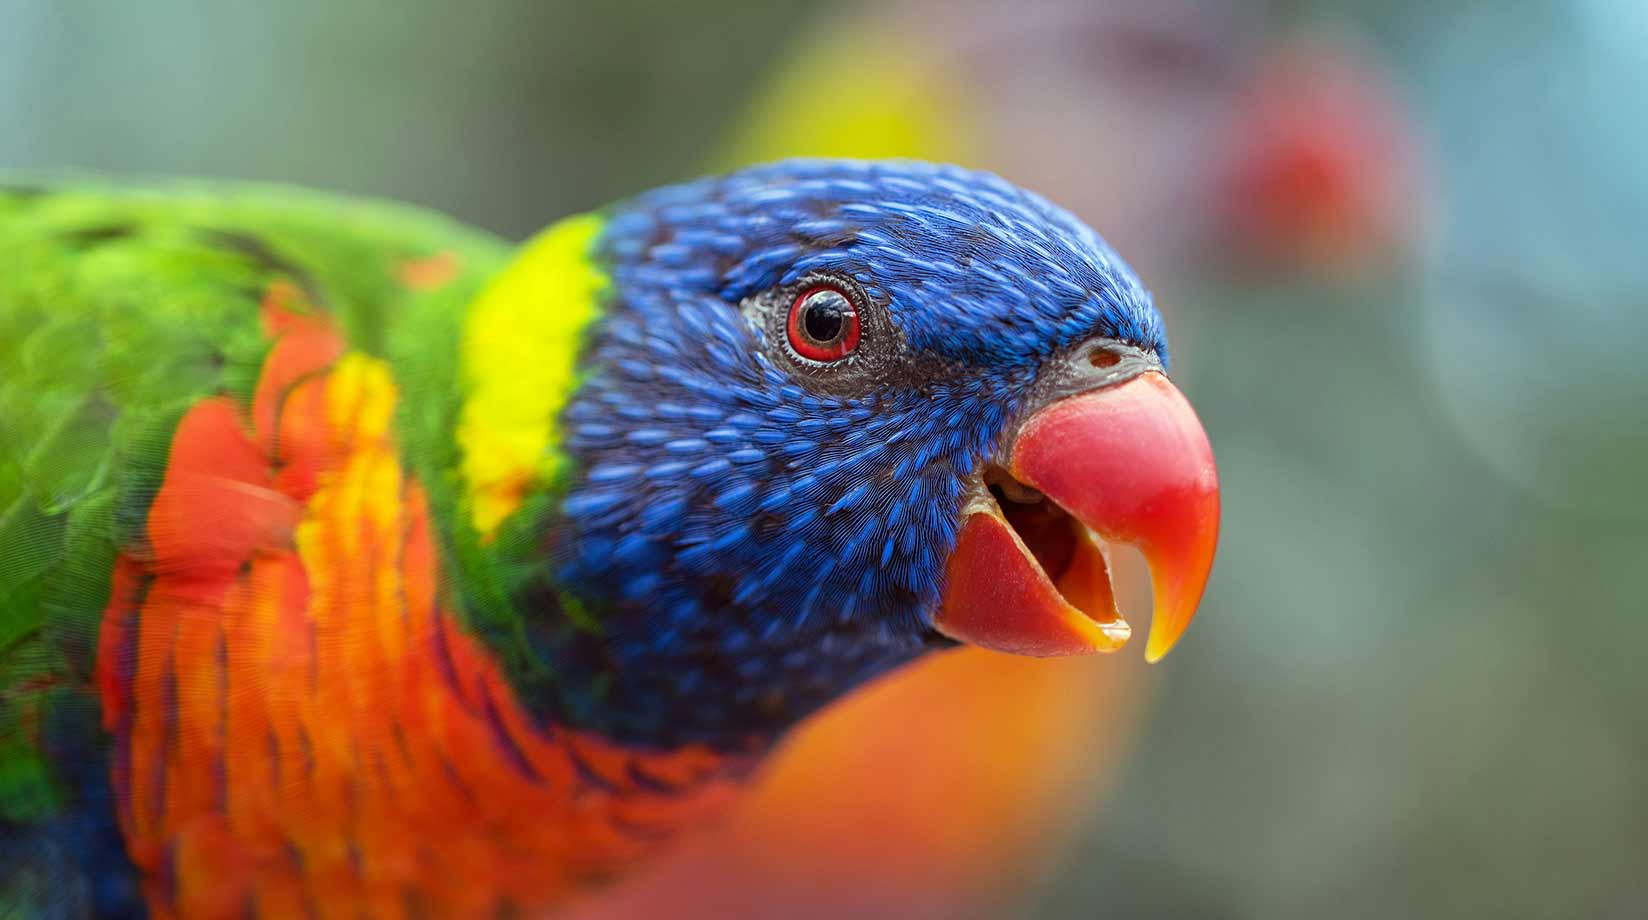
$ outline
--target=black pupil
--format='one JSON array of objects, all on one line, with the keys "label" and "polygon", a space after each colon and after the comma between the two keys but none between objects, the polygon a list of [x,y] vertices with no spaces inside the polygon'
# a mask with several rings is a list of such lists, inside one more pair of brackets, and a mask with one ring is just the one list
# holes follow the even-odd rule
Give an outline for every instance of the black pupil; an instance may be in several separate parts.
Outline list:
[{"label": "black pupil", "polygon": [[829,343],[840,337],[846,325],[848,315],[852,310],[851,304],[841,293],[834,291],[820,291],[809,296],[807,303],[803,307],[801,319],[803,330],[809,338],[816,342]]}]

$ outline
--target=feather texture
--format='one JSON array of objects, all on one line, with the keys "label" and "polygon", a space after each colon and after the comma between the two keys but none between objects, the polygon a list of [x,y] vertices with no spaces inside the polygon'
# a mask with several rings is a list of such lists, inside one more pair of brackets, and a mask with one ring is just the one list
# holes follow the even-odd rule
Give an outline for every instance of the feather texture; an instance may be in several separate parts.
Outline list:
[{"label": "feather texture", "polygon": [[676,827],[715,807],[731,791],[726,758],[701,748],[653,754],[621,750],[595,736],[542,726],[520,707],[498,666],[443,610],[425,493],[400,465],[391,426],[398,398],[386,363],[344,349],[324,318],[287,313],[276,304],[265,312],[275,340],[248,413],[222,397],[197,402],[178,425],[165,476],[148,516],[148,553],[121,556],[102,634],[99,675],[122,830],[154,915],[200,917],[243,915],[493,916],[508,908],[535,910],[637,858]]},{"label": "feather texture", "polygon": [[[1161,321],[1135,276],[1096,235],[1050,204],[995,177],[925,164],[798,161],[665,189],[552,227],[508,262],[503,244],[409,210],[271,190],[62,186],[0,192],[0,830],[0,908],[185,917],[313,913],[466,916],[541,909],[622,868],[724,805],[748,769],[797,721],[875,676],[946,644],[930,622],[966,487],[1035,394],[1041,365],[1095,335],[1162,352]],[[770,322],[796,285],[820,273],[860,294],[865,345],[826,374],[798,363]]]}]

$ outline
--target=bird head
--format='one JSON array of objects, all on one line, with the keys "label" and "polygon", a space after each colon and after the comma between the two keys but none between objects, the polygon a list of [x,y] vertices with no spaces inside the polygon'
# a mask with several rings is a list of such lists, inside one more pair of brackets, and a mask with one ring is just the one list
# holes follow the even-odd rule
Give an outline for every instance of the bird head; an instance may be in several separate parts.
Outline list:
[{"label": "bird head", "polygon": [[658,190],[609,209],[593,247],[609,283],[601,316],[587,331],[578,384],[560,419],[570,468],[555,526],[556,579],[597,624],[558,656],[563,669],[586,670],[602,689],[583,698],[581,718],[623,738],[732,745],[775,732],[862,681],[929,650],[959,642],[1038,657],[1113,651],[1130,636],[1111,594],[1106,549],[1111,542],[1137,545],[1152,568],[1155,608],[1147,656],[1163,656],[1191,620],[1211,567],[1218,523],[1218,492],[1211,450],[1190,405],[1168,379],[1163,322],[1138,278],[1098,235],[1060,208],[993,175],[919,162],[793,160]]}]

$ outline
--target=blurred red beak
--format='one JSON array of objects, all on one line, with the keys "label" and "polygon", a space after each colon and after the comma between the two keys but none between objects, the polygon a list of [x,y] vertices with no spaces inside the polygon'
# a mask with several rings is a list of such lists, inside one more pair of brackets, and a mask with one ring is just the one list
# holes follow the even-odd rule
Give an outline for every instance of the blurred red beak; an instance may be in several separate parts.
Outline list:
[{"label": "blurred red beak", "polygon": [[1305,269],[1350,275],[1385,264],[1385,259],[1412,243],[1421,226],[1418,200],[1421,172],[1414,123],[1375,61],[1352,46],[1324,38],[1292,42],[1270,52],[1235,115],[1228,153],[1229,172],[1225,179],[1226,250],[1249,258],[1248,266],[1290,270]]},{"label": "blurred red beak", "polygon": [[1010,653],[1043,657],[1114,651],[1127,641],[1132,630],[1116,610],[1104,541],[1137,546],[1151,569],[1154,610],[1146,658],[1156,662],[1171,649],[1192,619],[1213,564],[1219,521],[1219,492],[1213,456],[1206,435],[1187,400],[1161,373],[1152,371],[1114,385],[1059,400],[1038,411],[1023,426],[1009,452],[1009,469],[986,475],[990,490],[980,489],[967,507],[934,625],[943,634],[963,642]]}]

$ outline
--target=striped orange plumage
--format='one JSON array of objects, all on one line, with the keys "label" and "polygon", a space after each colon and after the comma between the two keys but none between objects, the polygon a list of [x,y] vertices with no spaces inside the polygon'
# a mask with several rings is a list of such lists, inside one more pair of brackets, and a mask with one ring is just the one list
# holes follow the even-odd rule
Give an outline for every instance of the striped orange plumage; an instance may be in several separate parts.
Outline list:
[{"label": "striped orange plumage", "polygon": [[447,609],[423,488],[401,467],[392,430],[397,388],[385,363],[348,352],[327,317],[304,311],[298,291],[278,284],[264,301],[265,330],[274,340],[249,408],[221,396],[190,407],[177,428],[165,476],[149,513],[146,550],[122,556],[105,618],[99,662],[106,725],[117,740],[113,768],[122,828],[154,916],[237,917],[253,905],[264,915],[476,916],[549,905],[579,885],[636,860],[678,825],[694,822],[730,799],[739,765],[705,749],[688,748],[666,754],[628,750],[592,736],[539,724],[516,700],[499,667]]}]

